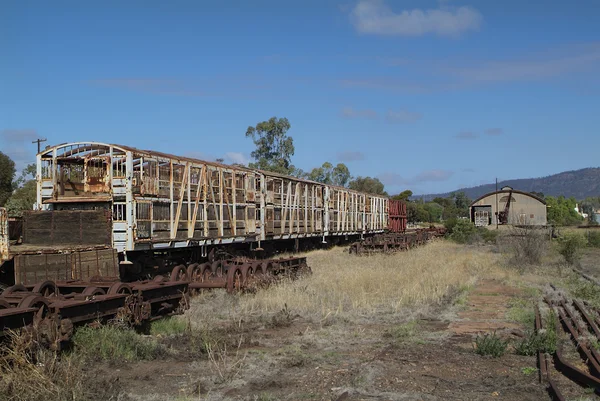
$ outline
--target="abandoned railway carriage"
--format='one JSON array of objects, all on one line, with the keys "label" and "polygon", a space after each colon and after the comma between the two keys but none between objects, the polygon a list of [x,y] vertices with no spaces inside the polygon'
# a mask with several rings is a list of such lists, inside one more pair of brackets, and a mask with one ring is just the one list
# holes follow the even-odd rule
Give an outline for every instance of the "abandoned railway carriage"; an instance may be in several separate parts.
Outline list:
[{"label": "abandoned railway carriage", "polygon": [[239,166],[231,166],[118,145],[89,142],[77,142],[48,147],[37,155],[37,211],[28,214],[23,223],[23,244],[11,248],[17,283],[38,280],[35,271],[48,271],[49,265],[66,271],[48,278],[54,279],[83,278],[95,275],[141,276],[151,270],[156,273],[182,261],[209,257],[212,250],[240,251],[271,249],[281,244],[299,246],[303,242],[334,242],[338,239],[381,232],[388,227],[388,198]]}]

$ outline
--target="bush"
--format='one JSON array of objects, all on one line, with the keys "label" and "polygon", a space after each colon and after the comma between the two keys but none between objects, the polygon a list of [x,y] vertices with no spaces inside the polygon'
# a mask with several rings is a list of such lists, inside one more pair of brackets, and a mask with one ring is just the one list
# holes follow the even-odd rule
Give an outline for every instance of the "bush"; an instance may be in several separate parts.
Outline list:
[{"label": "bush", "polygon": [[539,334],[531,331],[528,335],[515,345],[515,352],[519,355],[531,356],[536,355],[538,351],[552,354],[556,351],[557,341],[556,330],[540,330]]},{"label": "bush", "polygon": [[503,341],[495,332],[491,334],[486,334],[483,336],[477,336],[475,343],[475,352],[480,355],[488,355],[494,357],[499,357],[505,354],[508,345],[508,341]]},{"label": "bush", "polygon": [[505,240],[504,245],[509,253],[512,254],[512,262],[518,265],[528,264],[531,265],[539,265],[547,250],[549,241],[544,231],[530,227],[523,228],[513,228]]},{"label": "bush", "polygon": [[566,233],[563,237],[559,239],[559,247],[558,251],[564,258],[567,263],[572,265],[578,261],[580,256],[580,251],[586,244],[586,239],[581,234],[577,233]]},{"label": "bush", "polygon": [[86,359],[91,360],[104,360],[113,363],[118,363],[126,361],[151,360],[163,355],[164,348],[153,339],[144,337],[129,329],[124,329],[109,325],[96,328],[87,326],[78,328],[73,337],[73,343],[76,351]]},{"label": "bush", "polygon": [[450,237],[455,242],[463,244],[472,242],[476,238],[477,230],[473,223],[471,221],[464,219],[459,219],[453,227]]},{"label": "bush", "polygon": [[457,218],[453,217],[448,219],[444,222],[444,226],[446,229],[446,231],[447,235],[451,235],[455,226],[459,220]]},{"label": "bush", "polygon": [[492,229],[488,229],[484,227],[479,227],[478,226],[477,231],[478,234],[485,243],[490,243],[494,244],[497,242],[497,238],[499,234],[499,231],[497,230]]},{"label": "bush", "polygon": [[587,240],[588,242],[588,246],[593,247],[600,248],[600,231],[594,231],[592,232],[588,232],[588,236]]}]

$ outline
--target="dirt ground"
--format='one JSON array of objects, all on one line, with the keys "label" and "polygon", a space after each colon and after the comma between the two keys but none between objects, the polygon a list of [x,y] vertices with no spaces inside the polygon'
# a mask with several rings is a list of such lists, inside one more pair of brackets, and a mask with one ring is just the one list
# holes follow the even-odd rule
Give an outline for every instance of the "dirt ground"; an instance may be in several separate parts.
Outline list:
[{"label": "dirt ground", "polygon": [[[544,387],[538,381],[535,357],[518,356],[510,352],[499,358],[484,357],[474,353],[473,340],[477,334],[495,332],[507,338],[527,328],[507,317],[509,303],[523,295],[519,288],[508,286],[496,280],[481,280],[470,290],[458,295],[449,302],[418,312],[406,310],[406,315],[417,318],[403,321],[387,320],[384,315],[379,319],[366,319],[364,324],[339,321],[320,325],[297,316],[290,317],[287,323],[274,326],[268,322],[250,320],[239,323],[238,332],[244,343],[238,348],[227,350],[228,356],[211,361],[205,357],[187,358],[181,356],[154,361],[133,363],[122,366],[95,366],[92,374],[100,375],[123,390],[120,399],[143,400],[436,400],[539,400],[549,399]],[[179,351],[185,350],[185,342],[176,339],[170,344]],[[220,303],[224,294],[216,294],[203,301]]]}]

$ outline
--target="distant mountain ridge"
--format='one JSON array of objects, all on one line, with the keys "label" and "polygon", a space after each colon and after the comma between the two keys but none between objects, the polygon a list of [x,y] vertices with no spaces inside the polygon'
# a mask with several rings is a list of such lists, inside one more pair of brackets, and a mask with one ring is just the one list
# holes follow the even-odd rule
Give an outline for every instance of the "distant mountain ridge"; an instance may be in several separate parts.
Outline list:
[{"label": "distant mountain ridge", "polygon": [[[600,168],[595,167],[563,172],[549,176],[537,178],[515,179],[499,181],[498,186],[499,189],[505,186],[509,186],[515,189],[527,192],[541,192],[545,195],[556,196],[575,197],[578,201],[589,196],[600,196]],[[412,199],[422,199],[428,202],[436,197],[448,197],[452,192],[463,191],[472,201],[485,194],[495,191],[496,185],[493,183],[473,187],[457,189],[459,190],[444,193],[436,194],[414,195]]]}]

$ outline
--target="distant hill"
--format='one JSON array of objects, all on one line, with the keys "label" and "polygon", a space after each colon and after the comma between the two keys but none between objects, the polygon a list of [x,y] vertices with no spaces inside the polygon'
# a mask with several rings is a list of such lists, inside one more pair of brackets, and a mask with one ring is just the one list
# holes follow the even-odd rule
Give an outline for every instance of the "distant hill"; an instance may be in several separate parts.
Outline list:
[{"label": "distant hill", "polygon": [[[528,192],[541,192],[545,195],[570,197],[572,196],[579,200],[583,199],[589,196],[600,196],[600,168],[585,168],[580,170],[568,171],[540,178],[515,179],[498,182],[498,188],[509,186],[516,189]],[[469,198],[473,200],[487,193],[495,191],[495,183],[460,189],[456,191],[464,191]],[[426,201],[429,201],[436,197],[448,197],[453,191],[447,193],[419,195],[411,197],[417,199],[422,198]]]}]

